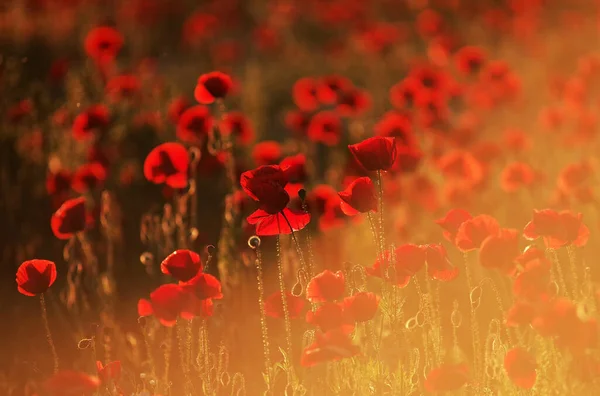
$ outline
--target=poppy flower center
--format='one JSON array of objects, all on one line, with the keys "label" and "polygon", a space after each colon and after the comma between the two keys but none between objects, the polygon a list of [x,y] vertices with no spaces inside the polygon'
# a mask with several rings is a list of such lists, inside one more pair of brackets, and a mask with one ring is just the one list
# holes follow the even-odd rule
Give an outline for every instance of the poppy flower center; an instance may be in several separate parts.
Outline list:
[{"label": "poppy flower center", "polygon": [[204,82],[204,86],[211,95],[216,98],[222,98],[226,96],[228,91],[228,87],[224,81],[221,78],[211,77]]}]

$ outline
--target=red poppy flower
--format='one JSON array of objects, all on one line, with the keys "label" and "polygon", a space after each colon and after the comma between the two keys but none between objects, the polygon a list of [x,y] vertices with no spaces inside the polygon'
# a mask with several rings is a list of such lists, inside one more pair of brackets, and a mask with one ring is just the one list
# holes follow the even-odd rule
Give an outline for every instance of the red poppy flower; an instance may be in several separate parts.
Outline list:
[{"label": "red poppy flower", "polygon": [[516,277],[513,286],[513,292],[516,297],[524,300],[533,302],[542,300],[547,298],[549,294],[550,274],[550,269],[551,265],[549,261],[545,259],[536,259],[525,264],[524,270]]},{"label": "red poppy flower", "polygon": [[107,127],[110,121],[109,118],[109,111],[107,107],[103,105],[95,105],[90,107],[85,111],[76,116],[74,120],[72,129],[73,135],[76,140],[84,140],[90,138],[91,136]]},{"label": "red poppy flower", "polygon": [[328,146],[334,146],[338,144],[340,140],[342,132],[342,124],[340,119],[335,112],[328,111],[323,111],[314,115],[310,121],[307,134],[312,141],[322,143]]},{"label": "red poppy flower", "polygon": [[394,137],[397,145],[403,145],[411,147],[416,146],[417,141],[413,131],[411,119],[407,115],[393,111],[389,111],[383,116],[379,122],[375,124],[374,129],[376,135],[384,137]]},{"label": "red poppy flower", "polygon": [[195,145],[200,145],[209,135],[213,127],[213,119],[208,108],[202,105],[196,105],[185,110],[180,117],[177,126],[177,136],[182,142]]},{"label": "red poppy flower", "polygon": [[369,138],[359,143],[347,146],[356,160],[365,170],[370,171],[388,170],[393,166],[396,159],[396,147],[395,138],[377,136]]},{"label": "red poppy flower", "polygon": [[341,205],[342,210],[346,215],[351,216],[361,213],[365,213],[371,211],[377,211],[377,197],[374,185],[372,181],[369,177],[362,177],[355,179],[344,191],[337,193],[342,200]]},{"label": "red poppy flower", "polygon": [[335,329],[323,334],[317,332],[315,341],[303,350],[300,363],[304,367],[311,367],[320,363],[331,361],[337,361],[346,358],[352,357],[358,354],[360,350],[357,346],[353,345],[347,333],[340,329]]},{"label": "red poppy flower", "polygon": [[46,181],[46,189],[49,195],[63,195],[69,191],[71,187],[72,175],[68,170],[62,169],[56,172],[48,174]]},{"label": "red poppy flower", "polygon": [[535,246],[531,245],[526,247],[523,251],[515,260],[519,264],[524,267],[527,263],[536,259],[546,259],[545,252],[541,249]]},{"label": "red poppy flower", "polygon": [[91,163],[89,164],[84,164],[78,168],[74,175],[72,183],[72,188],[78,193],[82,194],[100,187],[107,178],[106,170],[100,163]]},{"label": "red poppy flower", "polygon": [[317,93],[318,99],[322,102],[326,104],[331,104],[335,103],[338,99],[338,95],[342,92],[346,91],[352,87],[352,83],[346,78],[341,76],[335,75],[329,75],[321,79],[320,83],[317,88]]},{"label": "red poppy flower", "polygon": [[167,113],[168,117],[173,124],[178,124],[179,119],[186,109],[190,108],[190,103],[186,96],[178,96],[171,101],[168,107]]},{"label": "red poppy flower", "polygon": [[[270,317],[277,318],[284,318],[283,302],[282,301],[281,292],[275,292],[265,299],[264,304],[265,314]],[[292,320],[301,317],[305,305],[305,301],[302,297],[295,296],[290,292],[286,290],[286,299],[289,316]]]},{"label": "red poppy flower", "polygon": [[100,380],[97,377],[81,372],[66,370],[62,370],[55,374],[44,382],[43,387],[45,391],[49,393],[50,396],[92,396],[99,388],[101,384]]},{"label": "red poppy flower", "polygon": [[351,88],[338,92],[337,97],[337,110],[342,116],[353,117],[359,116],[366,112],[370,108],[372,100],[368,92],[354,88]]},{"label": "red poppy flower", "polygon": [[285,157],[280,163],[281,168],[283,169],[288,179],[292,183],[300,183],[305,182],[308,178],[306,167],[306,158],[304,154],[297,154],[297,155]]},{"label": "red poppy flower", "polygon": [[385,251],[383,258],[378,258],[372,267],[365,269],[368,275],[382,278],[388,280],[393,284],[399,287],[405,287],[410,281],[411,277],[415,274],[425,265],[426,259],[426,247],[413,244],[405,244],[396,248],[393,252]]},{"label": "red poppy flower", "polygon": [[373,319],[377,311],[380,298],[376,294],[369,292],[359,292],[351,296],[345,298],[342,303],[344,308],[344,311],[350,315],[355,322],[366,322]]},{"label": "red poppy flower", "polygon": [[112,77],[107,83],[105,89],[107,97],[113,102],[119,102],[123,100],[131,99],[140,93],[141,89],[141,83],[137,76],[131,75],[120,75]]},{"label": "red poppy flower", "polygon": [[390,171],[393,173],[412,173],[416,171],[424,156],[422,152],[415,146],[411,146],[397,145],[397,158],[394,165]]},{"label": "red poppy flower", "polygon": [[198,272],[193,278],[186,282],[180,283],[181,286],[184,291],[193,293],[199,300],[214,299],[221,299],[223,298],[221,282],[215,277],[209,274],[201,272]]},{"label": "red poppy flower", "polygon": [[447,256],[446,250],[442,244],[429,244],[424,247],[426,255],[426,259],[428,275],[433,279],[443,281],[449,281],[455,279],[459,273],[459,269],[451,264]]},{"label": "red poppy flower", "polygon": [[288,182],[287,176],[282,168],[277,165],[265,165],[252,170],[244,172],[241,176],[240,183],[243,190],[253,199],[261,204],[261,208],[268,213],[273,214],[280,212],[286,207],[290,199],[288,194],[285,190],[285,187]]},{"label": "red poppy flower", "polygon": [[308,129],[312,119],[310,113],[296,110],[286,112],[284,123],[285,122],[286,127],[296,134],[300,136],[306,136],[308,133]]},{"label": "red poppy flower", "polygon": [[464,75],[473,75],[479,72],[485,63],[487,57],[483,50],[479,47],[471,46],[465,46],[458,51],[455,55],[456,65],[458,71]]},{"label": "red poppy flower", "polygon": [[254,138],[255,134],[250,121],[242,112],[229,112],[223,116],[223,119],[220,125],[221,127],[221,132],[225,135],[231,136],[232,139],[243,145],[249,144]]},{"label": "red poppy flower", "polygon": [[447,363],[433,369],[427,374],[424,385],[426,390],[429,392],[448,392],[457,390],[464,386],[468,382],[469,378],[468,369],[467,365],[463,363],[455,364]]},{"label": "red poppy flower", "polygon": [[531,389],[535,383],[537,375],[536,371],[537,365],[533,356],[528,352],[522,348],[516,347],[507,352],[504,359],[504,367],[510,380],[518,387],[526,389]]},{"label": "red poppy flower", "polygon": [[454,181],[458,181],[469,184],[475,185],[483,179],[484,173],[484,169],[481,162],[469,152],[461,150],[453,150],[445,154],[437,160],[437,165],[442,174],[448,179]]},{"label": "red poppy flower", "polygon": [[203,269],[203,265],[201,257],[196,253],[186,249],[182,249],[180,250],[176,250],[164,259],[161,264],[161,270],[163,274],[171,275],[179,281],[186,282],[192,279]]},{"label": "red poppy flower", "polygon": [[194,96],[199,103],[206,104],[212,103],[216,100],[225,98],[229,94],[230,94],[233,88],[233,83],[231,77],[224,73],[218,71],[214,71],[200,76],[194,92]]},{"label": "red poppy flower", "polygon": [[212,317],[214,313],[214,304],[212,299],[199,299],[194,293],[187,290],[183,288],[183,300],[184,300],[182,309],[180,313],[181,318],[189,320],[193,319],[194,317],[207,318]]},{"label": "red poppy flower", "polygon": [[105,365],[103,365],[101,361],[97,361],[96,364],[98,376],[101,381],[105,383],[111,380],[117,382],[121,375],[122,367],[120,361],[114,361],[110,362]]},{"label": "red poppy flower", "polygon": [[55,282],[57,275],[56,266],[52,261],[36,259],[33,260],[25,261],[19,267],[16,274],[16,280],[19,292],[27,296],[33,296],[41,294],[47,291],[50,286]]},{"label": "red poppy flower", "polygon": [[184,23],[182,34],[182,38],[185,43],[189,45],[196,46],[205,43],[205,41],[213,36],[219,27],[219,19],[214,15],[208,14],[201,12],[196,12],[188,17]]},{"label": "red poppy flower", "polygon": [[175,325],[178,317],[182,312],[186,302],[186,295],[181,286],[173,284],[166,284],[160,286],[150,294],[150,300],[140,299],[138,303],[138,314],[141,316],[148,316],[153,315],[164,325],[170,327]]},{"label": "red poppy flower", "polygon": [[163,183],[172,188],[183,188],[187,186],[188,180],[189,155],[187,149],[182,145],[178,143],[163,143],[152,150],[145,159],[144,166],[144,175],[151,183],[159,184]]},{"label": "red poppy flower", "polygon": [[252,157],[254,161],[257,166],[268,165],[272,165],[277,164],[280,160],[282,156],[282,149],[280,143],[272,140],[263,141],[255,145],[252,150]]},{"label": "red poppy flower", "polygon": [[504,191],[511,193],[515,192],[522,188],[530,187],[536,179],[536,173],[528,164],[520,162],[514,162],[507,165],[503,170],[501,174],[501,186]]},{"label": "red poppy flower", "polygon": [[306,77],[308,78],[301,78],[295,82],[292,91],[292,95],[294,102],[301,110],[306,111],[312,111],[316,109],[319,105],[319,101],[317,97],[318,87],[318,83],[315,79]]},{"label": "red poppy flower", "polygon": [[261,236],[288,235],[294,232],[302,230],[310,221],[310,214],[303,211],[286,208],[276,214],[272,214],[264,210],[260,209],[257,210],[247,218],[247,222],[255,226],[256,235]]},{"label": "red poppy flower", "polygon": [[508,274],[513,274],[516,270],[516,258],[520,255],[519,244],[519,237],[517,229],[500,229],[496,234],[490,235],[481,243],[479,254],[479,263],[486,268],[494,268]]},{"label": "red poppy flower", "polygon": [[509,327],[514,327],[526,325],[529,325],[535,316],[535,310],[534,306],[524,301],[516,301],[508,310],[506,314],[505,324]]},{"label": "red poppy flower", "polygon": [[478,249],[486,238],[491,235],[495,235],[500,229],[499,225],[496,219],[488,215],[479,215],[463,222],[458,229],[456,236],[455,243],[459,250],[466,252],[472,250]]},{"label": "red poppy flower", "polygon": [[55,236],[60,239],[70,239],[75,234],[84,230],[86,226],[86,201],[84,197],[80,197],[78,198],[70,199],[63,203],[59,209],[54,213],[51,219],[51,227]]},{"label": "red poppy flower", "polygon": [[307,323],[318,327],[321,331],[326,332],[335,329],[343,329],[344,331],[351,332],[353,328],[353,320],[348,313],[344,311],[344,306],[342,303],[326,302],[313,311],[309,310],[306,314],[306,321]]},{"label": "red poppy flower", "polygon": [[343,297],[345,289],[345,279],[342,271],[333,272],[329,270],[325,270],[311,279],[306,288],[306,298],[312,302],[319,302],[332,301],[340,299]]},{"label": "red poppy flower", "polygon": [[556,344],[561,347],[571,349],[572,352],[579,353],[595,343],[597,341],[590,338],[596,337],[595,321],[584,322],[578,317],[577,308],[572,302],[563,298],[558,298],[546,305],[541,313],[535,317],[531,324],[542,336],[549,337],[555,337]]},{"label": "red poppy flower", "polygon": [[84,46],[86,54],[95,61],[102,64],[113,61],[115,59],[123,45],[124,41],[123,37],[120,32],[111,27],[103,26],[101,27],[97,27],[89,31],[85,39]]},{"label": "red poppy flower", "polygon": [[545,244],[549,248],[557,248],[571,244],[577,246],[584,246],[587,242],[589,238],[589,228],[582,223],[582,213],[576,214],[570,211],[565,211],[557,212],[550,209],[534,210],[533,216],[533,220],[526,225],[523,234],[526,239],[533,240],[543,236]]},{"label": "red poppy flower", "polygon": [[423,86],[415,77],[408,77],[390,88],[389,96],[391,104],[398,109],[402,109],[411,108],[417,101],[419,95],[422,95]]}]

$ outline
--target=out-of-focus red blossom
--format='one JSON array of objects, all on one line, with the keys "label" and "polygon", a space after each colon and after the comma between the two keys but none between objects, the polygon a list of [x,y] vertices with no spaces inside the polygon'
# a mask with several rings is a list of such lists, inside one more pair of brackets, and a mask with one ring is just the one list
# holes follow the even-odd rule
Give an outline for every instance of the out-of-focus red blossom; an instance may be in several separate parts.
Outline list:
[{"label": "out-of-focus red blossom", "polygon": [[534,302],[547,299],[549,295],[550,273],[551,263],[547,260],[542,258],[538,258],[526,263],[523,270],[516,278],[513,285],[513,293],[516,297],[526,301]]},{"label": "out-of-focus red blossom", "polygon": [[412,147],[418,144],[412,128],[412,123],[409,117],[405,114],[394,111],[389,111],[383,115],[380,121],[375,124],[374,129],[376,135],[384,137],[391,137],[396,138],[395,140],[396,144],[400,146],[403,145]]},{"label": "out-of-focus red blossom", "polygon": [[92,396],[99,389],[101,382],[99,378],[82,372],[67,370],[61,370],[48,379],[43,384],[43,389],[52,396]]},{"label": "out-of-focus red blossom", "polygon": [[106,169],[100,163],[89,163],[81,166],[77,169],[73,177],[72,184],[72,188],[77,192],[81,194],[91,191],[101,186],[105,181],[107,176]]},{"label": "out-of-focus red blossom", "polygon": [[267,140],[255,144],[252,150],[252,157],[254,161],[257,166],[270,165],[274,165],[278,163],[281,159],[282,155],[282,149],[280,143],[276,141],[272,140]]},{"label": "out-of-focus red blossom", "polygon": [[111,101],[116,103],[125,100],[130,100],[136,97],[141,92],[141,82],[137,76],[129,74],[114,76],[107,82],[105,90],[107,96]]},{"label": "out-of-focus red blossom", "polygon": [[380,22],[368,27],[360,32],[357,38],[357,40],[362,50],[370,54],[377,54],[387,50],[392,45],[399,42],[402,38],[404,32],[397,25],[389,23]]},{"label": "out-of-focus red blossom", "polygon": [[332,302],[326,302],[313,311],[309,310],[306,314],[306,322],[314,326],[318,327],[320,331],[326,332],[335,329],[343,329],[344,331],[351,332],[354,326],[353,320],[344,309],[344,305],[342,303]]},{"label": "out-of-focus red blossom", "polygon": [[9,108],[6,115],[8,120],[12,123],[18,123],[30,114],[32,113],[33,109],[33,102],[29,99],[25,99],[18,102]]},{"label": "out-of-focus red blossom", "polygon": [[557,248],[572,244],[572,245],[580,247],[585,245],[589,238],[589,228],[582,223],[582,213],[574,213],[568,210],[559,212],[549,209],[542,210],[534,210],[533,219],[525,226],[523,234],[526,239],[534,240],[542,236],[545,243],[548,248]]},{"label": "out-of-focus red blossom", "polygon": [[165,184],[173,188],[184,188],[188,182],[189,155],[187,150],[182,144],[170,142],[164,143],[154,148],[147,156],[144,163],[144,175],[146,179],[155,184]]},{"label": "out-of-focus red blossom", "polygon": [[319,83],[316,79],[307,77],[297,80],[294,84],[292,90],[292,95],[294,102],[298,108],[304,111],[313,111],[319,106],[318,91],[318,87]]},{"label": "out-of-focus red blossom", "polygon": [[164,274],[170,275],[182,282],[187,282],[196,276],[203,268],[203,264],[200,255],[192,251],[185,249],[181,249],[173,252],[164,259],[161,264],[161,272]]},{"label": "out-of-focus red blossom", "polygon": [[459,268],[451,264],[447,256],[447,252],[442,244],[429,244],[424,247],[426,255],[426,259],[428,275],[433,279],[443,281],[450,281],[456,278],[459,273]]},{"label": "out-of-focus red blossom", "polygon": [[519,244],[519,232],[515,229],[501,229],[495,234],[489,235],[481,244],[479,252],[479,262],[483,267],[491,269],[496,269],[505,273],[512,274],[516,271],[516,258],[520,255]]},{"label": "out-of-focus red blossom", "polygon": [[201,12],[197,12],[188,17],[184,24],[182,34],[182,38],[185,43],[189,45],[196,46],[205,43],[207,39],[213,37],[219,26],[219,19],[214,15]]},{"label": "out-of-focus red blossom", "polygon": [[467,365],[463,363],[451,364],[449,362],[431,370],[426,376],[424,384],[425,388],[428,392],[448,392],[457,390],[464,386],[469,380],[469,373]]},{"label": "out-of-focus red blossom", "polygon": [[[402,189],[395,192],[396,197],[404,199],[412,204],[420,206],[426,211],[430,213],[436,212],[440,206],[440,201],[438,195],[438,187],[429,177],[425,175],[418,174],[413,177],[407,179],[406,184],[402,186]],[[388,183],[385,191],[390,191],[390,184]]]},{"label": "out-of-focus red blossom", "polygon": [[[278,290],[265,299],[264,306],[265,314],[270,317],[282,319],[285,315],[284,314],[283,303],[281,294]],[[292,319],[300,318],[306,302],[303,298],[293,295],[290,291],[285,291],[286,299],[289,316]]]},{"label": "out-of-focus red blossom", "polygon": [[329,270],[325,270],[311,279],[306,288],[306,298],[312,302],[321,302],[332,301],[340,299],[343,297],[345,290],[345,278],[342,271],[333,272]]},{"label": "out-of-focus red blossom", "polygon": [[307,136],[309,127],[312,119],[310,113],[298,110],[294,110],[286,113],[285,118],[285,125],[294,133],[299,136]]},{"label": "out-of-focus red blossom", "polygon": [[337,75],[330,75],[322,78],[317,88],[317,94],[318,98],[322,103],[327,104],[332,104],[337,102],[338,96],[341,92],[343,92],[352,87],[352,83],[345,77]]},{"label": "out-of-focus red blossom", "polygon": [[377,211],[377,197],[374,184],[369,177],[361,177],[354,180],[345,190],[338,193],[338,194],[342,201],[340,204],[343,212],[349,216],[353,216],[359,213],[366,213],[370,211]]},{"label": "out-of-focus red blossom", "polygon": [[464,222],[473,218],[470,213],[463,209],[450,209],[443,218],[436,220],[435,223],[444,229],[444,238],[449,241],[453,243],[456,239],[456,235],[460,227]]},{"label": "out-of-focus red blossom", "polygon": [[411,146],[398,145],[396,152],[396,159],[394,165],[390,171],[394,173],[412,173],[416,171],[421,163],[424,156],[423,154],[417,147]]},{"label": "out-of-focus red blossom", "polygon": [[297,154],[297,155],[285,157],[280,163],[281,168],[283,169],[288,179],[292,183],[300,183],[305,182],[308,178],[306,167],[306,156],[303,154]]},{"label": "out-of-focus red blossom", "polygon": [[188,108],[180,115],[177,127],[177,136],[182,142],[194,145],[200,145],[210,135],[214,122],[209,110],[206,106],[201,105],[197,105]]},{"label": "out-of-focus red blossom", "polygon": [[358,346],[354,345],[346,332],[340,329],[334,329],[325,333],[317,333],[315,341],[303,350],[300,363],[304,367],[311,367],[321,363],[340,360],[344,358],[349,358],[357,355],[360,351]]},{"label": "out-of-focus red blossom", "polygon": [[513,383],[517,386],[524,389],[531,389],[534,385],[536,380],[537,374],[536,370],[537,366],[535,359],[531,354],[522,348],[516,347],[507,352],[504,359],[504,367],[508,376]]},{"label": "out-of-focus red blossom", "polygon": [[182,312],[186,302],[186,296],[181,286],[173,284],[166,284],[160,286],[151,293],[149,300],[144,299],[140,299],[138,303],[138,312],[139,316],[154,316],[164,325],[170,327],[175,325],[178,317]]},{"label": "out-of-focus red blossom", "polygon": [[456,246],[463,252],[474,250],[480,248],[484,240],[490,236],[499,233],[500,227],[496,219],[491,216],[483,214],[474,217],[463,222],[457,230],[455,242]]},{"label": "out-of-focus red blossom", "polygon": [[389,98],[392,105],[396,108],[401,110],[413,107],[422,93],[423,89],[421,82],[414,77],[410,76],[390,87]]},{"label": "out-of-focus red blossom", "polygon": [[342,124],[338,115],[331,111],[322,111],[313,116],[309,123],[307,131],[307,135],[312,141],[324,144],[328,146],[334,146],[338,144],[341,138],[342,130]]},{"label": "out-of-focus red blossom", "polygon": [[266,53],[271,52],[279,48],[281,44],[281,38],[279,32],[271,26],[263,25],[258,25],[253,31],[253,41],[260,52]]},{"label": "out-of-focus red blossom", "polygon": [[124,39],[120,32],[112,27],[106,26],[102,26],[91,29],[85,38],[84,44],[84,48],[87,55],[96,62],[100,64],[112,63],[120,51],[124,43]]},{"label": "out-of-focus red blossom", "polygon": [[60,58],[53,61],[48,72],[48,79],[53,83],[58,84],[63,82],[69,70],[70,65],[68,60],[64,58]]},{"label": "out-of-focus red blossom", "polygon": [[218,71],[214,71],[200,76],[194,92],[194,96],[199,103],[206,104],[212,103],[216,100],[224,99],[226,97],[230,94],[233,88],[233,82],[230,76],[224,73]]},{"label": "out-of-focus red blossom", "polygon": [[528,188],[532,186],[536,179],[536,173],[527,163],[519,162],[512,162],[505,167],[500,175],[501,181],[501,186],[503,190],[509,193],[513,193],[523,188]]},{"label": "out-of-focus red blossom", "polygon": [[532,245],[530,245],[524,249],[522,253],[517,257],[516,257],[515,261],[522,266],[524,266],[530,261],[537,259],[545,259],[546,257],[544,250]]},{"label": "out-of-focus red blossom", "polygon": [[443,21],[441,15],[436,11],[432,9],[425,9],[421,11],[417,17],[416,23],[416,27],[419,34],[424,38],[429,38],[434,36],[439,33],[443,30]]},{"label": "out-of-focus red blossom", "polygon": [[395,141],[395,138],[387,137],[381,137],[377,136],[366,139],[359,143],[347,146],[358,163],[367,171],[373,171],[388,170],[393,166],[396,159],[397,149]]},{"label": "out-of-focus red blossom", "polygon": [[51,219],[51,227],[54,235],[59,239],[68,240],[75,234],[82,231],[86,228],[87,221],[86,214],[86,199],[83,197],[66,200],[53,215]]},{"label": "out-of-focus red blossom", "polygon": [[349,297],[346,297],[343,301],[344,311],[356,322],[366,322],[373,319],[377,311],[380,298],[376,294],[369,292],[359,292]]},{"label": "out-of-focus red blossom", "polygon": [[383,256],[377,259],[372,267],[367,267],[366,272],[368,275],[378,277],[386,280],[399,287],[404,287],[408,285],[412,276],[418,272],[425,264],[427,257],[426,248],[422,246],[411,244],[405,244],[396,248],[393,252],[388,250],[384,252]]},{"label": "out-of-focus red blossom", "polygon": [[484,175],[483,165],[470,152],[459,150],[452,150],[438,159],[437,164],[438,167],[441,172],[447,179],[456,181],[456,180],[474,185],[480,182]]},{"label": "out-of-focus red blossom", "polygon": [[117,382],[120,378],[122,369],[121,361],[114,361],[110,362],[105,365],[100,361],[96,361],[97,372],[100,380],[104,383],[111,381]]},{"label": "out-of-focus red blossom", "polygon": [[175,124],[178,124],[179,120],[181,116],[184,112],[186,110],[192,105],[186,96],[178,96],[172,100],[169,104],[167,111],[167,115],[170,121]]},{"label": "out-of-focus red blossom", "polygon": [[529,325],[535,316],[536,311],[534,306],[527,301],[517,301],[507,310],[505,320],[505,325],[509,327],[513,327]]},{"label": "out-of-focus red blossom", "polygon": [[92,105],[83,112],[77,115],[74,120],[72,129],[73,135],[76,140],[83,140],[88,139],[108,126],[110,121],[108,108],[103,105]]},{"label": "out-of-focus red blossom", "polygon": [[56,266],[54,262],[46,260],[34,259],[35,260],[24,261],[19,267],[16,273],[16,280],[19,292],[24,295],[29,296],[33,296],[41,294],[47,291],[51,285],[55,282],[57,275]]},{"label": "out-of-focus red blossom", "polygon": [[[581,198],[584,194],[581,193],[592,184],[592,178],[594,174],[594,170],[591,163],[588,161],[582,161],[577,163],[573,163],[568,165],[562,169],[558,177],[557,184],[558,189],[564,194]],[[593,196],[589,198],[593,201]],[[583,203],[588,203],[584,201]]]},{"label": "out-of-focus red blossom", "polygon": [[229,136],[240,144],[246,145],[253,141],[255,135],[254,130],[250,121],[242,112],[229,112],[223,116],[222,122],[220,124],[221,128],[220,129],[221,133]]},{"label": "out-of-focus red blossom", "polygon": [[507,129],[503,135],[503,139],[505,147],[513,152],[517,153],[521,153],[529,150],[532,144],[531,137],[521,130],[519,129]]},{"label": "out-of-focus red blossom", "polygon": [[49,195],[63,195],[67,193],[71,187],[73,176],[68,170],[61,169],[53,173],[49,173],[46,180],[46,190]]},{"label": "out-of-focus red blossom", "polygon": [[456,67],[458,71],[464,75],[469,76],[473,75],[479,72],[485,63],[487,58],[487,56],[485,52],[482,48],[473,46],[465,46],[455,53],[455,57]]},{"label": "out-of-focus red blossom", "polygon": [[340,115],[348,117],[357,117],[362,115],[371,108],[372,100],[368,92],[355,88],[351,88],[339,92],[337,95],[337,110]]}]

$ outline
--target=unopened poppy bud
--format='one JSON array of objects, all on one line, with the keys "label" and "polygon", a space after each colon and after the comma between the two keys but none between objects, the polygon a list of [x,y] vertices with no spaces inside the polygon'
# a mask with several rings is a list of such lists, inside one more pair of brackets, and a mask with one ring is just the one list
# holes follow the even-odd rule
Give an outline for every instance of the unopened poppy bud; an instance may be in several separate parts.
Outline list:
[{"label": "unopened poppy bud", "polygon": [[259,246],[260,248],[261,240],[258,236],[254,235],[248,239],[248,246],[253,249],[257,249]]},{"label": "unopened poppy bud", "polygon": [[298,195],[303,202],[306,200],[306,194],[307,194],[305,189],[302,189],[298,190]]}]

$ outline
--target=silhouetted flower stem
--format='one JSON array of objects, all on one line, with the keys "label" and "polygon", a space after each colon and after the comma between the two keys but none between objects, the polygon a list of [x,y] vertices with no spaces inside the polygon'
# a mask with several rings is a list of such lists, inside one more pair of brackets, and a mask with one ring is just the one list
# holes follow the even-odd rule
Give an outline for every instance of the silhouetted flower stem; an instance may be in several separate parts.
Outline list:
[{"label": "silhouetted flower stem", "polygon": [[54,367],[54,373],[58,372],[59,365],[59,361],[55,346],[50,329],[48,319],[46,304],[44,294],[40,294],[40,306],[41,304],[42,317],[46,333],[47,340],[50,347],[53,359]]}]

